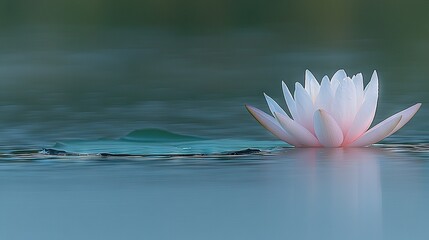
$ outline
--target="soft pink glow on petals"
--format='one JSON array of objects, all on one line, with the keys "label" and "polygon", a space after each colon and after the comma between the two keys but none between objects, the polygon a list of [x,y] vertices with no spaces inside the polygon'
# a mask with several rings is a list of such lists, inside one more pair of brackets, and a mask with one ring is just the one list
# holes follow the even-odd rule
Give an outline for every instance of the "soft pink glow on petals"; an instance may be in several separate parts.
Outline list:
[{"label": "soft pink glow on petals", "polygon": [[382,122],[373,127],[355,141],[347,146],[350,147],[362,147],[370,145],[379,141],[380,141],[388,136],[394,129],[399,123],[401,120],[401,115],[396,116],[396,117]]},{"label": "soft pink glow on petals", "polygon": [[388,118],[370,129],[376,112],[378,97],[378,74],[374,71],[368,84],[364,87],[363,77],[361,73],[348,77],[345,71],[340,69],[331,78],[324,76],[320,84],[311,72],[306,69],[305,76],[305,86],[295,82],[295,89],[293,96],[286,84],[282,82],[283,94],[287,104],[291,117],[273,99],[264,93],[265,98],[273,117],[258,109],[250,106],[246,106],[249,112],[268,130],[282,140],[298,147],[364,147],[377,142],[393,134],[406,124],[419,110],[421,103],[416,104]]},{"label": "soft pink glow on petals", "polygon": [[308,147],[316,147],[320,146],[320,145],[316,137],[310,132],[305,128],[298,123],[289,118],[288,116],[280,113],[278,113],[276,111],[275,115],[283,129],[287,131],[294,139],[300,143],[300,145]]},{"label": "soft pink glow on petals", "polygon": [[355,140],[369,129],[370,126],[373,121],[376,111],[378,99],[378,78],[376,73],[374,70],[371,80],[366,87],[364,94],[364,101],[361,106],[356,115],[346,135],[343,145],[346,145]]},{"label": "soft pink glow on petals", "polygon": [[389,136],[397,131],[405,125],[415,114],[419,109],[421,105],[421,103],[418,103],[402,111],[395,114],[383,121],[387,121],[400,115],[401,116],[402,116],[401,120],[395,128],[390,132],[388,136]]},{"label": "soft pink glow on petals", "polygon": [[325,147],[340,147],[343,141],[343,136],[342,131],[334,119],[327,111],[319,109],[314,114],[314,123],[315,133],[320,143]]},{"label": "soft pink glow on petals", "polygon": [[286,112],[270,97],[266,94],[264,93],[265,98],[271,112],[273,116],[275,116],[274,113],[277,112],[281,113],[282,114],[286,115]]},{"label": "soft pink glow on petals", "polygon": [[278,138],[292,145],[296,146],[300,146],[300,144],[291,137],[280,125],[275,118],[256,108],[248,105],[245,105],[250,114],[265,128]]},{"label": "soft pink glow on petals", "polygon": [[354,120],[345,137],[343,145],[346,145],[352,142],[362,135],[367,131],[371,124],[373,120],[376,110],[376,106],[371,103],[371,106],[367,105],[364,104],[357,114]]}]

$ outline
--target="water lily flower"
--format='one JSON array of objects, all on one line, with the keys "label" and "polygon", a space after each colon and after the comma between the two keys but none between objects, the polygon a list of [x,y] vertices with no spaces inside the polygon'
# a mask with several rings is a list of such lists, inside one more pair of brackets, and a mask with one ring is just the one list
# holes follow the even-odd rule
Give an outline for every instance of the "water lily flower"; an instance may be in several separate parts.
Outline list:
[{"label": "water lily flower", "polygon": [[246,105],[247,109],[259,123],[278,138],[297,147],[364,147],[378,142],[396,132],[408,122],[420,108],[421,102],[395,114],[369,129],[375,115],[378,98],[378,77],[375,70],[370,81],[364,89],[362,73],[349,77],[344,70],[338,70],[330,80],[326,75],[320,84],[311,72],[306,70],[304,87],[299,83],[295,83],[295,90],[293,98],[286,84],[282,82],[283,93],[291,117],[270,97],[264,93],[267,102],[272,116],[252,106]]}]

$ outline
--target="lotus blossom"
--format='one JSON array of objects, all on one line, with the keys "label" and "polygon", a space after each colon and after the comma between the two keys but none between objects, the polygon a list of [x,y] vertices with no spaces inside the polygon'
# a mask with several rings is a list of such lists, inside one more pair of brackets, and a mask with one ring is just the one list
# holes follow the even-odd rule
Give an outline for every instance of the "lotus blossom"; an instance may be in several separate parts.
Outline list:
[{"label": "lotus blossom", "polygon": [[369,129],[375,115],[378,98],[378,77],[375,70],[370,81],[364,89],[362,73],[349,77],[344,70],[338,70],[330,79],[324,75],[320,84],[311,72],[306,70],[304,87],[299,83],[295,83],[295,91],[293,97],[286,84],[282,81],[282,87],[285,100],[291,117],[270,97],[264,93],[267,102],[272,116],[252,106],[246,105],[247,109],[259,123],[278,138],[296,147],[364,147],[378,142],[396,132],[408,122],[420,108],[421,102],[395,114]]}]

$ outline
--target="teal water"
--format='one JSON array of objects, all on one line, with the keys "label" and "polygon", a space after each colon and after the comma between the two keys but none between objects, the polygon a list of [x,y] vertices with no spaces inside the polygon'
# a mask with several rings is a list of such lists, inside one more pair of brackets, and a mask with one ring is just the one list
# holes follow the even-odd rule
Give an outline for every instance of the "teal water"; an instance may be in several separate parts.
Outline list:
[{"label": "teal water", "polygon": [[[47,155],[40,153],[22,153],[11,159],[2,158],[0,166],[0,211],[0,237],[6,239],[121,239],[217,239],[221,238],[234,239],[400,239],[408,238],[426,239],[429,186],[428,145],[384,144],[372,148],[354,149],[298,149],[283,147],[271,148],[279,142],[242,141],[242,146],[264,146],[265,151],[232,155],[226,154],[190,155],[154,156]],[[135,142],[118,144],[121,140],[105,145],[103,139],[97,148],[95,141],[70,142],[59,147],[66,149],[93,151],[124,151],[125,147],[135,150]],[[213,151],[213,146],[231,148],[229,141],[224,144],[219,140],[206,145],[198,141],[194,143],[188,142],[187,146],[198,146],[205,151]]]},{"label": "teal water", "polygon": [[[0,237],[6,239],[116,239],[120,238],[135,239],[336,239],[402,239],[406,238],[427,239],[426,225],[429,208],[426,201],[429,196],[429,146],[426,142],[408,143],[403,135],[372,147],[351,149],[293,148],[277,140],[215,139],[178,134],[159,129],[140,129],[116,139],[80,140],[66,140],[42,149],[24,149],[5,152],[0,156]],[[401,138],[404,143],[394,143]]]},{"label": "teal water", "polygon": [[[0,239],[427,239],[429,183],[428,147],[429,141],[428,120],[427,41],[423,38],[395,39],[387,45],[384,38],[351,37],[329,38],[320,43],[315,39],[249,28],[205,34],[184,34],[152,28],[114,27],[110,28],[80,27],[25,26],[5,30],[0,37],[0,179]],[[261,92],[267,93],[282,104],[281,80],[291,83],[301,81],[307,67],[319,78],[324,74],[332,74],[340,67],[351,73],[363,72],[366,79],[376,68],[380,78],[380,101],[375,123],[417,102],[424,103],[415,118],[399,132],[371,148],[359,149],[295,149],[272,137],[246,112],[244,103],[268,110]]]}]

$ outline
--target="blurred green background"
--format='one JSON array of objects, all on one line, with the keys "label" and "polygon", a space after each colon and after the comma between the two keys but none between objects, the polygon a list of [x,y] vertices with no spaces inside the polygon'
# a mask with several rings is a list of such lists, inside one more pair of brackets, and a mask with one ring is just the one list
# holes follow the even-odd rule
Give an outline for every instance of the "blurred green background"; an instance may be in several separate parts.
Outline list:
[{"label": "blurred green background", "polygon": [[328,43],[334,40],[356,38],[364,39],[377,37],[386,39],[393,43],[406,39],[427,38],[428,34],[427,13],[429,2],[422,0],[403,1],[363,0],[326,0],[322,1],[312,0],[295,1],[287,0],[248,1],[240,0],[233,1],[221,0],[146,0],[142,1],[132,0],[117,1],[107,0],[90,0],[64,1],[48,0],[40,1],[22,0],[14,1],[1,0],[0,5],[0,22],[2,26],[12,28],[20,25],[24,25],[89,26],[94,28],[113,27],[159,27],[182,33],[215,33],[244,28],[260,28],[289,35],[296,40],[307,42],[321,42]]}]

